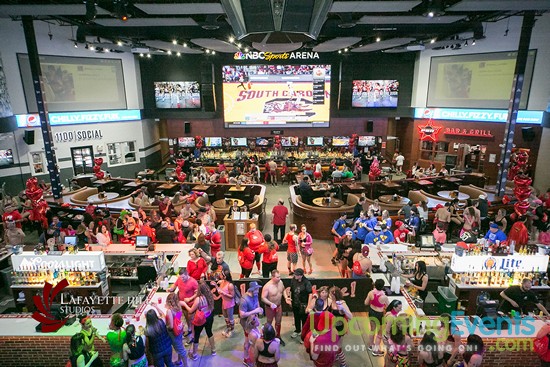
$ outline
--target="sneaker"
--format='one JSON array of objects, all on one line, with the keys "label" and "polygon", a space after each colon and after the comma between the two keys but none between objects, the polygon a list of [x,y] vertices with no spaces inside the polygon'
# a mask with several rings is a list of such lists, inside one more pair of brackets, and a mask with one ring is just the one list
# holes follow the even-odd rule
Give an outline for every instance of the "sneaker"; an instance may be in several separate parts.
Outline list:
[{"label": "sneaker", "polygon": [[384,352],[380,351],[372,351],[372,355],[376,357],[384,356],[385,354]]},{"label": "sneaker", "polygon": [[223,330],[221,334],[223,334],[221,335],[227,338],[228,337],[228,333],[225,329],[224,332]]},{"label": "sneaker", "polygon": [[301,336],[301,333],[295,332],[293,332],[291,336],[292,339],[293,337],[293,339],[299,336],[300,334]]},{"label": "sneaker", "polygon": [[247,367],[251,367],[253,366],[249,359],[244,359],[242,362],[243,365]]},{"label": "sneaker", "polygon": [[211,353],[212,356],[216,356],[217,354],[216,350],[212,350]]},{"label": "sneaker", "polygon": [[333,257],[331,260],[332,265],[336,266],[337,264],[337,262],[335,258]]},{"label": "sneaker", "polygon": [[368,351],[372,351],[371,352],[373,351],[373,347],[372,346],[368,346]]},{"label": "sneaker", "polygon": [[280,345],[284,347],[286,346],[286,344],[282,338],[279,338],[280,341]]},{"label": "sneaker", "polygon": [[186,338],[185,341],[185,346],[190,346],[192,344],[192,340],[190,338]]},{"label": "sneaker", "polygon": [[190,353],[189,354],[189,359],[190,359],[194,361],[198,360],[198,355]]}]

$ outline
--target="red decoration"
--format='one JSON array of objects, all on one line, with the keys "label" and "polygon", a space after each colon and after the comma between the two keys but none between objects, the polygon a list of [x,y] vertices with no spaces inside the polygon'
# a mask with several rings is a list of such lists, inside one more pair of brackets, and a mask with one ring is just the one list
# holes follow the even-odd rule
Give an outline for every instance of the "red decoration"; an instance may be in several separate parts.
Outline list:
[{"label": "red decoration", "polygon": [[177,180],[180,182],[184,182],[186,178],[186,174],[184,172],[180,172],[177,176]]},{"label": "red decoration", "polygon": [[274,138],[274,148],[278,150],[280,150],[282,148],[281,137],[278,135],[277,134]]},{"label": "red decoration", "polygon": [[378,177],[379,177],[381,173],[381,169],[379,167],[379,163],[377,158],[375,157],[370,167],[369,176],[369,181],[376,181]]},{"label": "red decoration", "polygon": [[520,216],[524,216],[529,209],[530,205],[528,200],[527,200],[530,196],[532,190],[530,186],[532,181],[532,179],[527,176],[523,175],[516,175],[514,178],[515,187],[514,188],[514,194],[518,201],[514,205],[514,209],[516,213]]},{"label": "red decoration", "polygon": [[354,151],[355,147],[358,137],[358,135],[356,134],[352,134],[349,141],[349,151],[352,152]]},{"label": "red decoration", "polygon": [[427,140],[431,140],[434,142],[438,141],[437,140],[437,136],[443,127],[439,126],[434,126],[432,122],[432,120],[428,120],[428,121],[424,126],[420,125],[419,124],[418,129],[420,136],[420,140],[424,141]]},{"label": "red decoration", "polygon": [[201,136],[195,136],[195,145],[196,149],[201,149],[203,146],[203,140]]},{"label": "red decoration", "polygon": [[97,179],[103,179],[105,175],[106,174],[102,171],[101,170],[101,164],[103,163],[103,159],[101,158],[95,158],[94,161],[93,171]]},{"label": "red decoration", "polygon": [[502,203],[505,205],[506,205],[511,201],[510,197],[509,197],[506,195],[504,195],[502,199]]},{"label": "red decoration", "polygon": [[25,193],[31,201],[32,208],[30,211],[30,220],[41,223],[43,228],[48,228],[48,222],[45,214],[49,206],[43,198],[43,191],[38,184],[38,181],[36,177],[32,177],[27,180]]}]

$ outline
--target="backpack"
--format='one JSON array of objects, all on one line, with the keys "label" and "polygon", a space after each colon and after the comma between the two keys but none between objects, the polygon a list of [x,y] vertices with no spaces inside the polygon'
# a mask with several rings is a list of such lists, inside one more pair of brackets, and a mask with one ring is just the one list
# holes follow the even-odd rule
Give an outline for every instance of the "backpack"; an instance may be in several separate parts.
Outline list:
[{"label": "backpack", "polygon": [[352,268],[352,270],[355,275],[360,275],[358,276],[364,275],[361,265],[359,261],[354,261]]},{"label": "backpack", "polygon": [[542,361],[546,362],[550,362],[550,357],[549,340],[550,336],[546,335],[544,337],[538,338],[535,339],[533,345],[533,349]]},{"label": "backpack", "polygon": [[175,336],[178,336],[182,334],[183,330],[183,325],[181,319],[182,314],[183,313],[179,312],[175,315],[173,315],[173,332]]}]

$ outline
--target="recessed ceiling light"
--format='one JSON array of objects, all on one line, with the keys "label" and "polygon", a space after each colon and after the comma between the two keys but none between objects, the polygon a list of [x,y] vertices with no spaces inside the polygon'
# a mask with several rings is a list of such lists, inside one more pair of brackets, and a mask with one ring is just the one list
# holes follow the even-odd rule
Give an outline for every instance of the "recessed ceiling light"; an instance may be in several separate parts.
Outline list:
[{"label": "recessed ceiling light", "polygon": [[151,58],[151,54],[147,54],[147,57],[150,58]]},{"label": "recessed ceiling light", "polygon": [[346,48],[345,47],[344,52],[348,52],[348,50],[350,49]]},{"label": "recessed ceiling light", "polygon": [[117,44],[118,46],[122,46],[124,44],[120,41],[118,41]]},{"label": "recessed ceiling light", "polygon": [[210,50],[208,49],[206,49],[206,53],[210,53]]},{"label": "recessed ceiling light", "polygon": [[379,38],[378,36],[376,39],[376,42],[380,42],[381,40],[380,36]]},{"label": "recessed ceiling light", "polygon": [[235,41],[234,37],[232,36],[230,37],[229,38],[229,42],[232,43]]},{"label": "recessed ceiling light", "polygon": [[172,42],[172,44],[176,45],[177,44],[177,40],[174,39]]},{"label": "recessed ceiling light", "polygon": [[176,55],[179,57],[181,56],[181,53],[179,52],[178,51]]},{"label": "recessed ceiling light", "polygon": [[241,48],[242,46],[241,42],[240,44],[239,42],[237,45],[238,48]]},{"label": "recessed ceiling light", "polygon": [[139,56],[142,57],[145,55],[142,53],[140,53]]},{"label": "recessed ceiling light", "polygon": [[187,47],[187,43],[185,41],[183,44],[183,47]]},{"label": "recessed ceiling light", "polygon": [[212,51],[213,56],[215,54],[217,53],[214,51]]},{"label": "recessed ceiling light", "polygon": [[245,52],[249,52],[249,49],[247,48],[244,49]]},{"label": "recessed ceiling light", "polygon": [[343,52],[340,50],[338,50],[338,53],[341,54]]},{"label": "recessed ceiling light", "polygon": [[431,11],[427,14],[428,17],[433,18],[434,17],[434,13],[435,12]]},{"label": "recessed ceiling light", "polygon": [[434,38],[435,39],[431,39],[430,43],[432,44],[435,43],[436,39]]},{"label": "recessed ceiling light", "polygon": [[167,53],[168,55],[172,55],[172,51],[170,50],[168,50]]},{"label": "recessed ceiling light", "polygon": [[90,45],[89,49],[93,51],[94,49],[95,51],[95,47],[92,45]]}]

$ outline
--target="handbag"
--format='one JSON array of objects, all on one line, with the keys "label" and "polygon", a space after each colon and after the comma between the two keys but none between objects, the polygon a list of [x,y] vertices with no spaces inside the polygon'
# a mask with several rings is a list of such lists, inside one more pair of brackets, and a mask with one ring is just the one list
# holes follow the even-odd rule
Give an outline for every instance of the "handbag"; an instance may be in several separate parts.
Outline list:
[{"label": "handbag", "polygon": [[202,296],[199,301],[199,308],[196,310],[192,323],[195,326],[201,326],[205,324],[206,322],[206,315],[202,309],[201,310],[201,305],[203,301],[203,300]]}]

